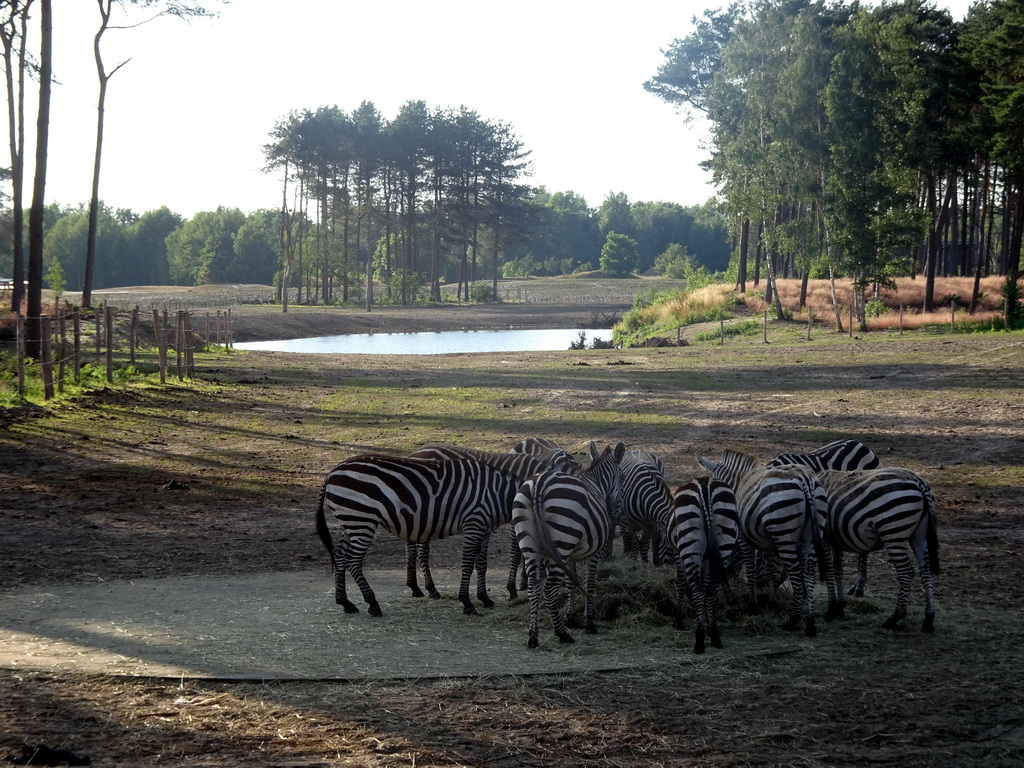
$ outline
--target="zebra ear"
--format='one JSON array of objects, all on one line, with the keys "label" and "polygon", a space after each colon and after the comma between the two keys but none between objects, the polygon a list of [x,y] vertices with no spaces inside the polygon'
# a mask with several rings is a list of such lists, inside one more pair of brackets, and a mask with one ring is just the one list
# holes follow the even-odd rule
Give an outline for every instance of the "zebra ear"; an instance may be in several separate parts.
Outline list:
[{"label": "zebra ear", "polygon": [[589,447],[589,452],[591,459],[596,459],[601,454],[595,442],[590,440]]},{"label": "zebra ear", "polygon": [[614,453],[614,458],[616,463],[620,463],[625,453],[626,448],[624,443],[620,442],[615,446]]},{"label": "zebra ear", "polygon": [[698,454],[695,454],[695,460],[700,466],[709,472],[713,472],[717,468],[718,464]]}]

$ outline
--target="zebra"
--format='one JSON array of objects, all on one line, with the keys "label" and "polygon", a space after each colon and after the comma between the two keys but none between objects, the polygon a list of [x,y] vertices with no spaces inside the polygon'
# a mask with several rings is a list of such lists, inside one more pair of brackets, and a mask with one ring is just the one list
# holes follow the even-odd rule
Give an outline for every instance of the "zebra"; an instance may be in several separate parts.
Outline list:
[{"label": "zebra", "polygon": [[[811,467],[814,471],[835,470],[847,471],[875,469],[881,467],[881,463],[876,454],[867,446],[857,440],[845,439],[831,442],[826,445],[806,453],[786,453],[778,455],[767,463],[769,467],[793,464]],[[865,552],[858,556],[858,577],[848,594],[863,598],[866,589],[867,579],[868,557]]]},{"label": "zebra", "polygon": [[675,625],[677,629],[683,629],[682,607],[687,587],[694,606],[696,617],[694,654],[705,652],[705,633],[709,637],[712,647],[722,648],[717,619],[719,587],[726,582],[731,561],[739,540],[739,524],[735,495],[727,483],[704,475],[679,486],[673,495],[673,507],[665,537],[675,557],[677,605]]},{"label": "zebra", "polygon": [[[924,591],[925,613],[922,632],[934,632],[935,601],[932,577],[940,573],[938,550],[936,504],[928,484],[914,472],[898,467],[853,472],[825,471],[820,474],[820,480],[828,495],[826,534],[832,546],[837,578],[841,589],[843,551],[862,554],[884,548],[896,572],[899,589],[894,613],[882,624],[885,629],[895,629],[899,621],[906,616],[913,571],[908,545],[916,560]],[[839,603],[841,616],[843,603]]]},{"label": "zebra", "polygon": [[[568,452],[557,443],[547,438],[532,436],[523,439],[510,449],[510,453],[527,454],[548,459],[553,459],[562,464],[561,469],[568,472],[579,472],[582,468],[573,455]],[[522,556],[517,543],[514,528],[511,532],[510,555],[510,569],[506,585],[510,601],[515,600],[518,596],[519,591],[526,592],[528,587],[525,569],[522,568]]]},{"label": "zebra", "polygon": [[647,548],[653,543],[653,561],[656,566],[667,562],[666,553],[662,551],[664,534],[673,510],[673,494],[665,479],[663,463],[660,458],[649,452],[641,449],[631,449],[622,460],[623,494],[621,527],[625,555],[631,559],[647,561]]},{"label": "zebra", "polygon": [[751,603],[756,601],[756,550],[764,550],[777,556],[791,582],[792,596],[789,618],[781,627],[785,632],[799,629],[801,613],[805,613],[805,636],[815,638],[814,591],[816,561],[829,590],[829,611],[826,618],[834,618],[838,599],[831,559],[831,550],[823,544],[827,501],[814,473],[809,468],[793,465],[757,468],[754,457],[727,449],[721,461],[716,463],[698,455],[697,460],[713,477],[729,484],[736,496],[740,527],[740,544]]},{"label": "zebra", "polygon": [[[550,467],[559,468],[565,471],[576,471],[581,466],[575,458],[560,448],[548,451],[544,454],[507,453],[493,452],[448,445],[426,445],[412,452],[410,458],[445,460],[469,459],[482,462],[499,470],[511,473],[520,483],[530,476]],[[430,541],[415,542],[409,541],[406,545],[407,584],[413,597],[420,597],[424,595],[418,584],[416,566],[418,562],[424,577],[424,587],[433,600],[441,597],[435,586],[429,566]],[[487,549],[489,536],[484,538],[476,564],[478,595],[486,607],[493,607],[493,602],[486,595],[485,585],[487,565]],[[513,534],[511,552],[514,560],[518,551]],[[508,523],[511,518],[511,504],[503,521]]]},{"label": "zebra", "polygon": [[[350,614],[359,610],[346,596],[346,570],[360,589],[371,616],[382,616],[382,610],[363,573],[363,559],[378,527],[383,527],[394,536],[415,542],[425,542],[459,533],[463,534],[462,569],[459,596],[466,614],[478,613],[469,597],[469,583],[482,544],[490,532],[509,519],[511,506],[519,481],[512,473],[469,459],[448,461],[371,455],[348,458],[329,472],[320,491],[316,519],[316,531],[331,557],[335,580],[335,600]],[[328,510],[341,521],[341,541],[335,546],[325,518]],[[478,598],[486,605],[494,605],[487,596],[484,581],[478,578]]]},{"label": "zebra", "polygon": [[[558,599],[563,577],[568,577],[585,595],[584,617],[587,634],[595,634],[594,610],[598,556],[606,546],[621,511],[622,477],[620,465],[625,449],[622,442],[599,453],[592,442],[590,448],[593,460],[588,468],[576,474],[551,469],[529,478],[516,493],[513,511],[513,525],[524,560],[527,574],[530,608],[528,647],[538,648],[538,616],[542,590],[551,615],[554,632],[562,643],[574,642],[558,609]],[[585,585],[579,582],[572,563],[583,560],[587,564]]]}]

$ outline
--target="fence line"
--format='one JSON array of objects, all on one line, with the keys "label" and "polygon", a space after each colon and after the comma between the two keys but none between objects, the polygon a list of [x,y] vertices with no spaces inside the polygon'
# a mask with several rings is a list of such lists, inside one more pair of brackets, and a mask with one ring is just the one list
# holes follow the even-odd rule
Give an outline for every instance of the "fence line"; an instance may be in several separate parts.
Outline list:
[{"label": "fence line", "polygon": [[[63,393],[67,382],[79,382],[83,364],[82,313],[77,307],[68,312],[55,315],[44,315],[39,318],[40,338],[28,340],[26,316],[19,315],[17,319],[17,386],[19,399],[24,400],[27,392],[26,375],[32,367],[26,353],[26,348],[39,346],[38,366],[45,400],[50,400],[58,393]],[[198,334],[193,327],[193,313],[183,310],[176,311],[172,333],[170,310],[153,308],[152,312],[154,341],[156,345],[155,361],[162,385],[167,383],[170,350],[174,351],[174,370],[179,381],[194,378],[195,362],[194,353],[197,342],[204,348],[215,344],[229,350],[233,344],[230,310],[216,310],[215,342],[211,341],[210,312],[206,312],[206,335]],[[120,360],[134,366],[140,360],[140,310],[138,306],[131,308],[127,324],[127,339],[115,333],[120,318],[113,307],[105,303],[94,312],[94,366],[104,365],[107,384],[114,383],[115,361]],[[71,339],[68,338],[68,317],[71,321]]]}]

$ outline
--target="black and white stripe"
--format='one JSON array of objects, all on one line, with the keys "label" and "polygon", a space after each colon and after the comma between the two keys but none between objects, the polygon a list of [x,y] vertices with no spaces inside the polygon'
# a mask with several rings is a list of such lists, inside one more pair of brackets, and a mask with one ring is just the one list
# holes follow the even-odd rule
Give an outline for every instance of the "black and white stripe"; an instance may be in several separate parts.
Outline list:
[{"label": "black and white stripe", "polygon": [[807,466],[816,471],[829,470],[849,471],[879,468],[881,463],[876,454],[867,446],[857,440],[846,439],[835,441],[806,453],[785,453],[777,456],[768,462],[766,466],[798,465]]},{"label": "black and white stripe", "polygon": [[662,543],[673,509],[673,494],[665,478],[663,461],[653,453],[640,449],[630,449],[621,462],[623,479],[622,518],[620,524],[625,555],[632,559],[647,562],[648,550],[653,546],[653,561],[656,566],[663,563],[666,553],[662,551]]},{"label": "black and white stripe", "polygon": [[792,599],[789,618],[782,628],[790,632],[799,628],[802,613],[805,619],[805,633],[809,638],[816,635],[814,605],[815,565],[818,564],[829,586],[830,608],[838,602],[830,565],[831,551],[824,545],[824,530],[827,501],[814,473],[807,467],[793,465],[757,468],[754,457],[726,449],[722,460],[716,463],[698,455],[697,460],[713,477],[729,484],[734,490],[738,507],[741,539],[740,543],[749,595],[752,601],[756,599],[756,549],[773,553],[781,563],[791,583]]},{"label": "black and white stripe", "polygon": [[[519,482],[513,474],[470,459],[451,461],[367,455],[347,459],[329,472],[321,489],[316,517],[316,528],[322,542],[331,556],[335,577],[335,600],[351,613],[359,610],[347,598],[345,580],[347,571],[360,589],[371,615],[378,616],[383,613],[362,571],[363,558],[379,526],[395,536],[413,542],[427,542],[460,533],[463,537],[462,570],[459,594],[465,613],[477,613],[469,597],[469,582],[483,542],[490,532],[509,519],[512,502]],[[341,539],[334,545],[326,519],[326,512],[334,514],[340,522]],[[487,606],[494,605],[487,596],[485,584],[478,579],[478,597]]]},{"label": "black and white stripe", "polygon": [[[849,471],[875,469],[880,467],[881,463],[876,454],[867,446],[857,440],[842,439],[805,453],[783,453],[769,461],[766,466],[778,466],[790,464],[807,466],[818,472],[828,470]],[[867,554],[861,554],[858,559],[858,577],[850,591],[850,595],[863,596],[866,588],[868,567]]]},{"label": "black and white stripe", "polygon": [[[619,464],[625,451],[624,445],[620,443],[613,449],[608,447],[598,455],[592,443],[591,454],[596,456],[587,469],[574,474],[551,469],[529,478],[520,488],[514,500],[513,524],[527,572],[530,609],[528,644],[532,649],[538,646],[538,616],[542,590],[551,615],[554,632],[563,643],[574,642],[559,611],[558,598],[563,579],[567,577],[584,591],[586,600],[584,615],[588,634],[596,632],[594,617],[597,563],[611,536],[621,510],[622,477]],[[585,561],[587,568],[584,586],[577,580],[573,563]]]},{"label": "black and white stripe", "polygon": [[719,587],[727,580],[728,572],[739,538],[739,522],[735,496],[730,486],[722,481],[706,476],[682,484],[673,494],[673,508],[667,528],[666,539],[676,559],[677,628],[682,628],[682,604],[688,588],[696,616],[694,653],[704,653],[706,633],[713,647],[722,648],[717,619]]},{"label": "black and white stripe", "polygon": [[[442,460],[472,460],[481,462],[501,471],[510,473],[520,484],[530,476],[548,468],[556,468],[566,471],[577,471],[580,467],[579,462],[573,456],[557,446],[534,454],[492,452],[457,446],[435,444],[421,447],[410,454],[410,458]],[[414,597],[422,597],[424,593],[420,588],[417,579],[417,562],[423,574],[424,586],[431,598],[438,599],[440,595],[433,581],[429,563],[430,541],[410,542],[406,545],[407,573],[407,585]],[[487,593],[479,586],[486,583],[488,536],[482,541],[476,565],[478,592]],[[517,562],[518,548],[515,544],[514,532],[511,532],[512,539],[510,549],[513,559]],[[504,522],[511,521],[511,509],[510,505]]]},{"label": "black and white stripe", "polygon": [[936,606],[932,576],[939,573],[936,506],[930,487],[916,474],[906,469],[888,468],[853,472],[824,471],[819,476],[828,495],[827,536],[833,548],[837,577],[841,590],[842,552],[854,552],[862,555],[875,550],[885,549],[896,572],[898,583],[898,595],[894,612],[882,625],[891,630],[906,616],[913,571],[910,551],[916,560],[924,591],[925,613],[922,631],[933,632]]}]

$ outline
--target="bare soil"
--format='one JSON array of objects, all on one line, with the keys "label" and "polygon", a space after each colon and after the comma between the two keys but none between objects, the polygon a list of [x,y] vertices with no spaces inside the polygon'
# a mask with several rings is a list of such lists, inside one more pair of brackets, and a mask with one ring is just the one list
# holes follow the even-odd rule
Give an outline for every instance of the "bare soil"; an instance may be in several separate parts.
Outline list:
[{"label": "bare soil", "polygon": [[[1024,337],[1008,334],[833,339],[823,333],[814,342],[767,346],[743,339],[718,347],[430,357],[226,355],[201,366],[202,384],[101,390],[77,402],[7,415],[0,443],[0,758],[40,744],[90,757],[93,766],[521,766],[835,765],[1014,766],[1024,763],[1024,626],[1018,609],[1024,572],[1024,518],[1020,506],[1024,456]],[[916,581],[907,623],[894,633],[879,628],[895,598],[891,569],[880,556],[872,560],[869,597],[851,601],[848,621],[821,626],[815,640],[782,633],[774,614],[746,617],[732,610],[722,628],[726,648],[695,657],[690,629],[677,633],[657,611],[602,619],[599,633],[560,647],[543,623],[541,649],[526,650],[526,605],[501,598],[506,542],[492,541],[492,612],[464,617],[453,598],[458,541],[438,543],[434,561],[444,574],[441,602],[411,599],[401,584],[405,553],[398,542],[377,539],[366,567],[387,615],[374,623],[365,613],[347,617],[331,600],[331,578],[310,522],[320,482],[331,465],[359,450],[408,450],[406,437],[432,420],[441,439],[499,449],[528,434],[544,434],[579,452],[592,439],[645,447],[663,456],[673,483],[697,474],[691,456],[735,447],[763,458],[853,435],[876,447],[887,463],[911,467],[932,483],[940,508],[943,570],[935,635],[918,632],[922,612]],[[455,327],[568,327],[609,307],[549,306],[543,308],[382,310],[369,313],[272,312],[243,308],[231,313],[236,341],[385,330],[442,330]],[[449,425],[450,413],[417,413],[412,405],[421,391],[482,392],[495,388],[511,393],[485,419]],[[372,419],[342,400],[347,387],[376,382],[384,393]]]}]

